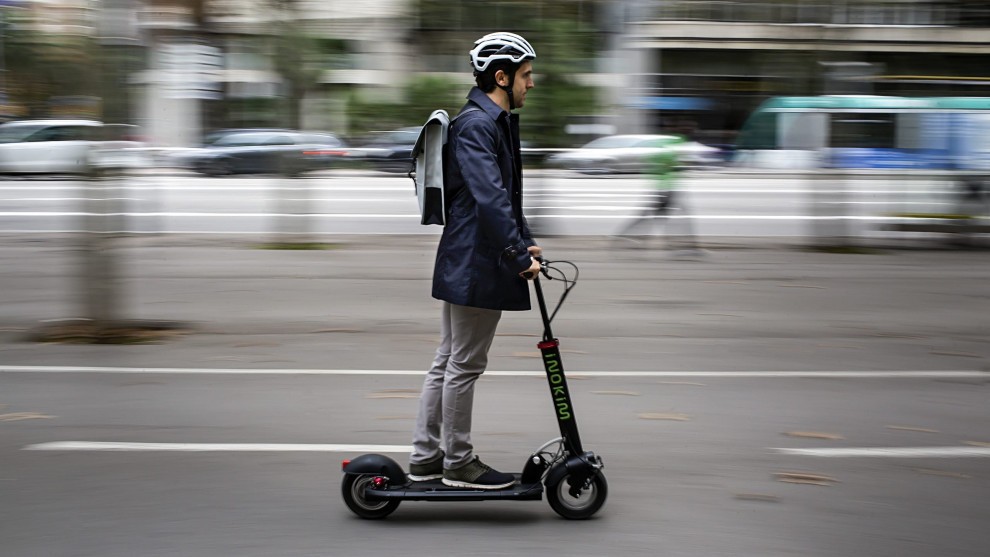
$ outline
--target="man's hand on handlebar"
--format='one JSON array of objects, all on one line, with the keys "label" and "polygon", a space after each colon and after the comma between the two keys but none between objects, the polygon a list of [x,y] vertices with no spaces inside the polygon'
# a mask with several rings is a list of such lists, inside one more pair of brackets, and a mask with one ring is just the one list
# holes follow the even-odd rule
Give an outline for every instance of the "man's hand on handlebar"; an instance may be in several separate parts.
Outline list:
[{"label": "man's hand on handlebar", "polygon": [[[535,279],[539,274],[541,270],[541,262],[537,258],[533,257],[531,260],[531,266],[525,271],[519,274],[520,276],[528,280]],[[533,249],[531,246],[530,250],[531,254]]]},{"label": "man's hand on handlebar", "polygon": [[535,279],[539,274],[541,270],[541,265],[542,247],[535,245],[527,247],[527,250],[531,256],[532,260],[530,268],[520,273],[520,277],[530,280]]}]

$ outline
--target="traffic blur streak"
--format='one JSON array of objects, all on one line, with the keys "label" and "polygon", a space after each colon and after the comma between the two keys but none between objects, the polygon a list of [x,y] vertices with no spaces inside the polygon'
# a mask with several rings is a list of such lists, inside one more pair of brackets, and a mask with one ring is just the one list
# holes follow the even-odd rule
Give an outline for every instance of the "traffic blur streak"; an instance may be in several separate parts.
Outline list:
[{"label": "traffic blur streak", "polygon": [[[918,240],[936,245],[935,239],[979,240],[986,231],[988,208],[986,191],[981,176],[958,172],[819,170],[799,172],[723,168],[682,172],[678,184],[681,201],[669,217],[672,222],[690,218],[702,243],[728,238],[777,238],[798,243],[877,243]],[[171,168],[121,169],[113,231],[133,233],[202,234],[254,236],[311,235],[314,240],[340,234],[438,234],[441,228],[420,225],[412,182],[405,176],[365,170],[341,169],[308,173],[296,178],[273,175],[209,178]],[[641,174],[600,176],[550,169],[533,169],[526,172],[526,215],[534,229],[545,235],[612,235],[651,202],[654,185],[650,176]],[[0,182],[0,233],[47,234],[82,230],[80,199],[85,197],[86,181],[46,175]],[[663,235],[669,233],[659,226],[650,234]]]}]

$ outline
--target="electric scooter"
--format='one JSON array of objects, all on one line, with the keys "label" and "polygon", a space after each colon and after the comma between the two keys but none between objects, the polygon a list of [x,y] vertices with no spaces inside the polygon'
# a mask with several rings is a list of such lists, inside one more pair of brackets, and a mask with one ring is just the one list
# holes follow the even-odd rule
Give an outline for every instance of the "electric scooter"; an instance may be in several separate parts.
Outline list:
[{"label": "electric scooter", "polygon": [[[552,314],[548,311],[539,277],[533,280],[544,329],[542,341],[537,344],[541,351],[560,436],[547,442],[528,457],[521,472],[514,474],[517,483],[504,489],[490,490],[445,486],[440,479],[420,482],[411,481],[397,461],[380,454],[366,454],[343,462],[342,496],[348,508],[363,519],[381,519],[391,514],[404,501],[461,502],[465,501],[506,500],[520,501],[541,500],[545,489],[550,507],[563,518],[576,520],[591,518],[604,505],[608,490],[601,456],[583,449],[561,359],[558,340],[552,335],[551,322],[577,280],[578,270],[574,263],[541,261],[541,273],[549,280],[560,280],[566,285]],[[566,264],[573,270],[571,278],[555,265]]]}]

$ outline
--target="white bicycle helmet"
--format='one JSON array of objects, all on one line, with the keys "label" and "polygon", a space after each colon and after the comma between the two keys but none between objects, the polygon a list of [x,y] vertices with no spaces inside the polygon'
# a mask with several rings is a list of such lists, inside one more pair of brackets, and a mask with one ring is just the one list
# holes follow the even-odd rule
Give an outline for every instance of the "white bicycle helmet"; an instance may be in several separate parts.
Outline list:
[{"label": "white bicycle helmet", "polygon": [[484,72],[493,61],[505,60],[516,64],[536,58],[535,50],[524,38],[516,34],[505,32],[497,32],[486,35],[475,42],[475,46],[470,52],[470,60],[476,73]]}]

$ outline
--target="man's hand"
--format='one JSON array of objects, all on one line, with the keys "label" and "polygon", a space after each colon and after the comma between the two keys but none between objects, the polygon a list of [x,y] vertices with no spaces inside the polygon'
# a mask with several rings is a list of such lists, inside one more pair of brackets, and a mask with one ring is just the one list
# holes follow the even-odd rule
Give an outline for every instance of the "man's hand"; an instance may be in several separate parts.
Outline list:
[{"label": "man's hand", "polygon": [[537,258],[541,256],[542,254],[542,248],[539,246],[534,246],[529,246],[527,249],[530,255]]},{"label": "man's hand", "polygon": [[[520,274],[520,276],[528,280],[535,279],[539,274],[541,270],[541,266],[540,262],[536,259],[532,257],[530,268]],[[530,250],[534,249],[531,246]]]}]

